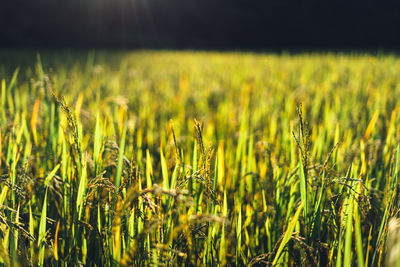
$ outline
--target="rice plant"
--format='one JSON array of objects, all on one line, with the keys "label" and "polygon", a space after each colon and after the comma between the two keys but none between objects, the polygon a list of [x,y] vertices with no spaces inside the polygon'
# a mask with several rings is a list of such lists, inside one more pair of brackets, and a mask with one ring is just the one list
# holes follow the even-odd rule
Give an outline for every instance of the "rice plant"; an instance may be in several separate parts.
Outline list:
[{"label": "rice plant", "polygon": [[400,116],[399,112],[400,86],[400,60],[392,55],[344,54],[272,54],[152,51],[122,52],[45,52],[36,55],[26,52],[22,62],[15,52],[3,53],[0,69],[0,264],[4,266],[331,266],[381,266],[399,264],[399,214]]}]

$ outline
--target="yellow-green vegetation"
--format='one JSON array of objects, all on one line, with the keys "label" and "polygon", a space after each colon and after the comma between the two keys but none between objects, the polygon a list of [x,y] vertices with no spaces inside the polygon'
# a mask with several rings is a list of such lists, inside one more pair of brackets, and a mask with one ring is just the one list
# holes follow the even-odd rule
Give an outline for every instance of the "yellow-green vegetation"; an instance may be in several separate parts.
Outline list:
[{"label": "yellow-green vegetation", "polygon": [[175,52],[143,52],[53,53],[45,53],[15,69],[17,53],[10,53],[0,65],[0,160],[1,179],[0,200],[0,259],[3,264],[72,266],[191,265],[220,266],[232,265],[337,266],[374,266],[399,263],[399,221],[397,217],[400,206],[399,186],[400,136],[400,60],[394,56],[323,54],[276,55],[229,53]]}]

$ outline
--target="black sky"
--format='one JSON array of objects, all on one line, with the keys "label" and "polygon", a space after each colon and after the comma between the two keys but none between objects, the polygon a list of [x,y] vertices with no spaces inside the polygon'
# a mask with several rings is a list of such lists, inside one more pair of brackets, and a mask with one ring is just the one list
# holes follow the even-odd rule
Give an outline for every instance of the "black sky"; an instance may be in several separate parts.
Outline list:
[{"label": "black sky", "polygon": [[211,49],[278,49],[282,48],[319,49],[374,49],[379,48],[396,49],[400,48],[400,1],[386,0],[367,0],[363,1],[345,0],[322,1],[316,0],[142,0],[2,0],[0,4],[0,46],[9,48],[20,47],[51,48],[188,48]]}]

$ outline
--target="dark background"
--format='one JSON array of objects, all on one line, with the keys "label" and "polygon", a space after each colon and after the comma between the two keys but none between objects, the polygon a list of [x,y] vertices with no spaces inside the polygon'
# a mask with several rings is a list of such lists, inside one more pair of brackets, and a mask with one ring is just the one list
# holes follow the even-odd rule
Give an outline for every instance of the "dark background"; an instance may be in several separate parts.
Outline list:
[{"label": "dark background", "polygon": [[400,1],[376,0],[355,1],[351,0],[231,0],[32,0],[0,0],[0,46],[4,48],[161,48],[224,49],[381,49],[400,49]]}]

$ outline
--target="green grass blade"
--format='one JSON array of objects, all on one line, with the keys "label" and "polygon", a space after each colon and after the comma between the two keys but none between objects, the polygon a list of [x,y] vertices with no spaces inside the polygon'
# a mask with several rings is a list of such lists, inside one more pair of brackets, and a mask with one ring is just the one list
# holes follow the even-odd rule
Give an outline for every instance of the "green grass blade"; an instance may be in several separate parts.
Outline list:
[{"label": "green grass blade", "polygon": [[47,211],[47,188],[46,191],[44,200],[43,205],[43,206],[40,218],[39,230],[38,237],[39,235],[38,242],[39,247],[38,264],[39,266],[43,266],[44,262],[45,252],[45,247],[46,231]]},{"label": "green grass blade", "polygon": [[301,203],[293,217],[289,223],[287,228],[285,232],[281,242],[279,246],[276,254],[272,263],[272,265],[275,265],[278,261],[281,255],[284,248],[291,238],[294,231],[296,225],[299,219],[300,215],[301,211],[302,212],[304,205],[305,204]]}]

